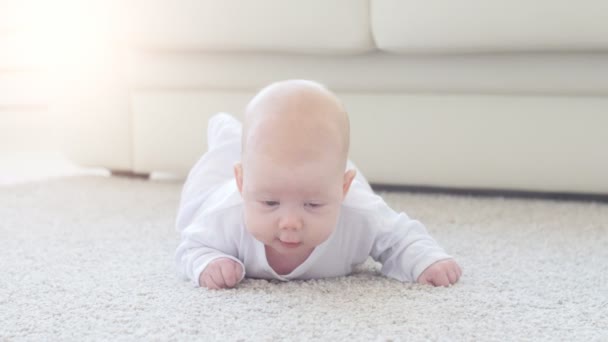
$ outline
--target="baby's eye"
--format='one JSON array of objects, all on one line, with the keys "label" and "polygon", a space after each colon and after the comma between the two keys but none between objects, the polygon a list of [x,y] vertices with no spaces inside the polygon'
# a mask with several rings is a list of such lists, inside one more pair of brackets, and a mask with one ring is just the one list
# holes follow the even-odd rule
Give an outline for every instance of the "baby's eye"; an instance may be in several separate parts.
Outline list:
[{"label": "baby's eye", "polygon": [[273,207],[279,205],[279,202],[277,201],[262,201],[262,203],[266,206]]},{"label": "baby's eye", "polygon": [[322,204],[316,203],[306,203],[305,205],[311,208],[318,208],[323,206]]}]

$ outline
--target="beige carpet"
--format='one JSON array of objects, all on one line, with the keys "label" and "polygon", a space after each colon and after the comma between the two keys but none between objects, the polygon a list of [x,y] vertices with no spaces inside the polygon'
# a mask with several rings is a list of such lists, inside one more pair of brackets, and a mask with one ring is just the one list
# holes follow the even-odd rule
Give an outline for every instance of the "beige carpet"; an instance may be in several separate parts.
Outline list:
[{"label": "beige carpet", "polygon": [[608,341],[608,204],[459,197],[444,195],[387,194],[386,198],[393,206],[424,222],[439,242],[461,262],[465,271],[461,282],[452,288],[434,288],[396,282],[378,275],[376,265],[370,262],[354,275],[336,279],[283,283],[246,279],[236,290],[212,291],[193,287],[175,276],[172,257],[177,241],[173,225],[180,183],[96,177],[81,177],[4,187],[0,187],[0,340],[16,341],[147,340],[434,340],[449,341],[476,340],[553,341],[557,340]]}]

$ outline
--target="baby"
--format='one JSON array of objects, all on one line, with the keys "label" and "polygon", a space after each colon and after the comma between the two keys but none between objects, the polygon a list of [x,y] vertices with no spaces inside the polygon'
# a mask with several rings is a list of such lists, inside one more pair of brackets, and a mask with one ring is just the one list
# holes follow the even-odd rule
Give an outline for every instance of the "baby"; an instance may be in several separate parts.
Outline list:
[{"label": "baby", "polygon": [[366,180],[347,159],[349,148],[349,120],[345,110],[336,96],[323,86],[312,81],[290,80],[272,84],[260,91],[246,107],[244,126],[228,114],[218,114],[209,120],[208,137],[208,150],[190,172],[183,190],[177,220],[177,228],[181,233],[181,241],[176,252],[176,262],[181,273],[197,285],[211,289],[233,288],[245,277],[284,280],[335,277],[347,275],[370,256],[382,264],[381,273],[401,281],[442,286],[448,286],[457,282],[461,275],[461,268],[428,234],[421,223],[393,210],[378,196],[374,194]]}]

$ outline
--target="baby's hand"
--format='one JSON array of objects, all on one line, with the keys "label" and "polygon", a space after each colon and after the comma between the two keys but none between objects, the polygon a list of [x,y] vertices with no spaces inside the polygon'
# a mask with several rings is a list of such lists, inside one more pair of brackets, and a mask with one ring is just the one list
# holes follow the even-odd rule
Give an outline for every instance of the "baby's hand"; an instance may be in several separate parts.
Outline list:
[{"label": "baby's hand", "polygon": [[211,262],[200,275],[199,280],[199,286],[211,289],[217,289],[232,288],[236,286],[241,279],[243,273],[243,269],[241,265],[233,260],[228,258],[220,258]]},{"label": "baby's hand", "polygon": [[458,264],[452,259],[437,261],[422,272],[417,281],[419,284],[427,284],[435,286],[448,286],[456,283],[462,274],[462,271]]}]

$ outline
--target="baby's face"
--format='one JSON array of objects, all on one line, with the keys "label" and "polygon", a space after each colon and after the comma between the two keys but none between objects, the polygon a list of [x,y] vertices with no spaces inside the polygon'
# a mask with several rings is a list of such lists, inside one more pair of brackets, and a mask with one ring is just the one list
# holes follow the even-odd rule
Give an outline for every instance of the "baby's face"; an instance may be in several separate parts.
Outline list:
[{"label": "baby's face", "polygon": [[334,230],[339,216],[342,201],[354,176],[354,171],[344,174],[348,149],[348,117],[336,97],[325,89],[305,81],[287,81],[277,83],[262,90],[248,105],[243,133],[243,163],[235,167],[236,180],[244,200],[246,229],[257,239],[280,254],[287,255],[302,255],[324,242]]},{"label": "baby's face", "polygon": [[349,178],[340,168],[336,168],[336,163],[327,163],[320,160],[285,164],[261,156],[250,158],[244,169],[236,168],[236,176],[244,201],[244,211],[246,228],[257,239],[280,254],[285,255],[303,253],[312,249],[324,242],[331,234],[336,226],[343,198],[348,187],[345,188],[345,179]]}]

